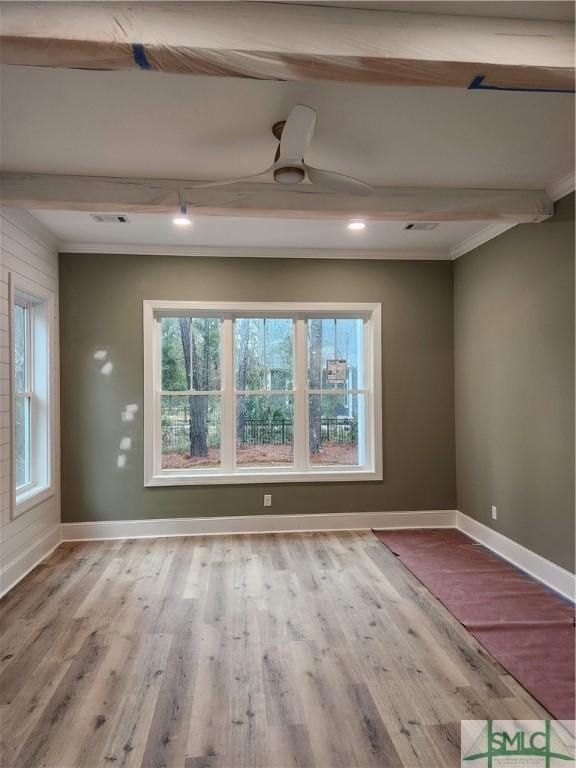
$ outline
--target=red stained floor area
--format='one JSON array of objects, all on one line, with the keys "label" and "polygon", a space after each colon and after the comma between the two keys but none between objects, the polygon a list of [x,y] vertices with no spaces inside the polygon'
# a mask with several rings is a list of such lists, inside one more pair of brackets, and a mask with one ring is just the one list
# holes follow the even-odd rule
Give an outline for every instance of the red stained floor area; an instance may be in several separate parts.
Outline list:
[{"label": "red stained floor area", "polygon": [[574,655],[575,641],[574,608],[569,602],[457,530],[375,531],[377,536],[477,639],[506,670],[514,677],[557,719],[573,720],[575,711],[575,666]]}]

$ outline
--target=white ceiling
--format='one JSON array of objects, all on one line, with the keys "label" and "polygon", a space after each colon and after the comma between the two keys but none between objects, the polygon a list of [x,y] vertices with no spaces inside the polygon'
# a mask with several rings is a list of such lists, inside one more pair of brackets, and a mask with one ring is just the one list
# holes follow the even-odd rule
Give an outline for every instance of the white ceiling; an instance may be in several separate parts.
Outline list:
[{"label": "white ceiling", "polygon": [[399,88],[337,83],[287,83],[138,72],[103,72],[5,67],[2,74],[1,157],[3,170],[50,173],[202,179],[220,179],[256,173],[271,164],[276,144],[271,132],[272,123],[285,117],[296,102],[313,106],[318,114],[316,131],[308,158],[310,164],[342,172],[381,186],[444,186],[498,188],[546,188],[573,169],[574,98],[569,94],[470,91],[453,88]]},{"label": "white ceiling", "polygon": [[364,231],[352,232],[347,229],[346,222],[300,220],[194,216],[192,226],[185,228],[174,227],[170,214],[128,214],[128,224],[97,224],[88,213],[63,211],[34,211],[35,216],[66,244],[66,250],[73,250],[70,244],[84,243],[114,245],[166,246],[170,248],[196,247],[201,246],[224,248],[236,247],[240,248],[355,249],[392,252],[400,256],[427,255],[448,258],[451,250],[460,242],[476,234],[487,226],[484,222],[466,223],[444,222],[432,231],[405,231],[406,222],[368,221]]},{"label": "white ceiling", "polygon": [[[294,103],[304,103],[318,110],[317,127],[307,161],[313,165],[345,173],[377,186],[459,187],[517,189],[547,189],[574,169],[574,97],[568,94],[471,91],[452,88],[407,88],[335,83],[280,82],[186,76],[147,72],[104,72],[6,66],[0,71],[2,98],[0,114],[0,167],[6,171],[215,180],[254,174],[271,164],[277,142],[270,133],[273,123],[286,117]],[[373,222],[361,234],[347,232],[344,222],[197,216],[193,228],[177,231],[166,214],[132,214],[128,225],[95,224],[86,213],[47,211],[34,214],[64,242],[193,248],[198,246],[260,248],[356,249],[411,254],[448,254],[459,244],[486,229],[486,223],[443,223],[433,232],[405,232],[401,223]],[[359,7],[426,12],[559,19],[573,18],[572,2],[430,2],[344,3]]]}]

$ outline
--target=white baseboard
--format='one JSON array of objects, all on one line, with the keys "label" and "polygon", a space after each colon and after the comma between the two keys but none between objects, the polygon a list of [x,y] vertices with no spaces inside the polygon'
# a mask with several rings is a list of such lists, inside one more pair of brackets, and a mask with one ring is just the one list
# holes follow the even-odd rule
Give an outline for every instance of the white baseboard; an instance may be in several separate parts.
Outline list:
[{"label": "white baseboard", "polygon": [[100,521],[62,524],[63,541],[80,540],[95,540],[203,535],[246,534],[280,532],[301,532],[412,528],[454,527],[455,510],[439,510],[437,511],[354,513],[234,516],[230,517],[156,519],[146,520]]},{"label": "white baseboard", "polygon": [[67,523],[52,528],[45,536],[22,553],[0,571],[0,596],[6,593],[55,549],[61,541],[78,541],[211,535],[325,531],[415,529],[447,527],[458,529],[522,570],[569,599],[574,600],[576,592],[576,578],[573,574],[500,533],[456,510],[433,510],[429,511],[318,514],[302,515],[267,515],[200,518],[185,518]]},{"label": "white baseboard", "polygon": [[511,539],[468,516],[460,512],[456,512],[456,527],[463,532],[520,569],[570,600],[574,601],[576,594],[576,577],[570,572],[539,555]]},{"label": "white baseboard", "polygon": [[0,598],[8,592],[18,583],[31,571],[53,552],[61,542],[61,525],[55,525],[41,538],[35,542],[0,570]]}]

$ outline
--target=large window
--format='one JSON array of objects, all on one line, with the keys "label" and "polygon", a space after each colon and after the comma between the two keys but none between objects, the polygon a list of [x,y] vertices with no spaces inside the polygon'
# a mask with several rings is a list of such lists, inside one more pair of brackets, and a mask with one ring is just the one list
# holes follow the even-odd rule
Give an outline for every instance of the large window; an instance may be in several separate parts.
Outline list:
[{"label": "large window", "polygon": [[11,338],[12,374],[11,378],[12,396],[13,514],[20,514],[52,493],[51,455],[50,380],[50,333],[51,297],[27,291],[30,285],[20,281],[11,283]]},{"label": "large window", "polygon": [[369,304],[264,304],[144,301],[145,352],[145,480],[148,485],[380,479],[381,473],[380,306]]}]

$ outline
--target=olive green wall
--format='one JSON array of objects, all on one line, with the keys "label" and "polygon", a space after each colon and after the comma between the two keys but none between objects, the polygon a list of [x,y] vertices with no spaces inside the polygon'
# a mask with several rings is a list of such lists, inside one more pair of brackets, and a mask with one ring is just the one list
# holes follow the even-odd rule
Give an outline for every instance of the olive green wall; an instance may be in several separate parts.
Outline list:
[{"label": "olive green wall", "polygon": [[[565,568],[574,567],[574,195],[557,202],[555,217],[540,225],[520,225],[456,261],[454,275],[455,369],[455,398],[458,495],[458,509]],[[498,506],[498,521],[491,520],[491,504]]]},{"label": "olive green wall", "polygon": [[[60,260],[62,459],[62,521],[82,521],[231,515],[455,509],[452,277],[452,262],[201,258],[159,256],[62,254]],[[383,482],[295,484],[154,488],[143,488],[143,366],[142,299],[280,301],[382,302],[383,349],[383,445],[384,477]],[[120,439],[132,436],[132,446],[124,469],[116,468]],[[103,375],[93,353],[106,349],[113,367],[109,375]],[[122,421],[122,411],[132,402],[140,407],[133,422]],[[263,492],[273,493],[273,508],[263,509]]]}]

